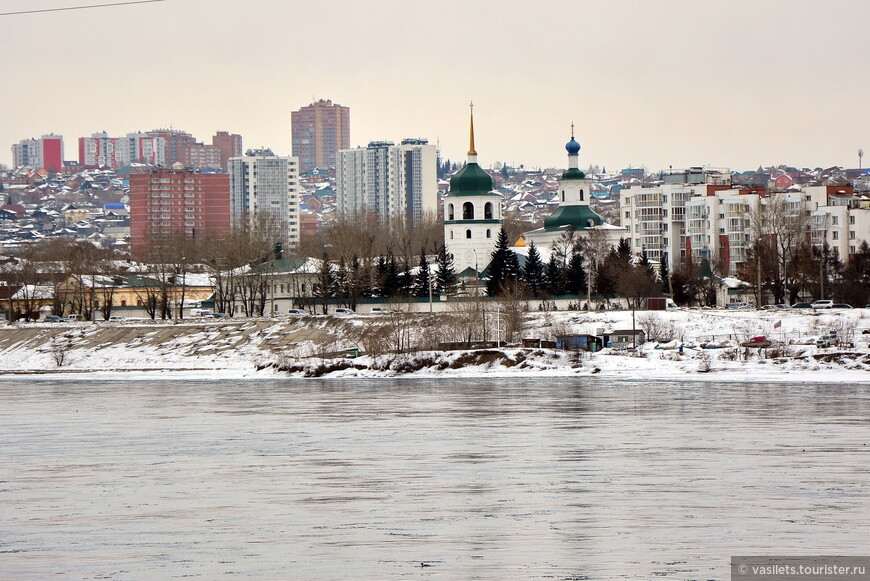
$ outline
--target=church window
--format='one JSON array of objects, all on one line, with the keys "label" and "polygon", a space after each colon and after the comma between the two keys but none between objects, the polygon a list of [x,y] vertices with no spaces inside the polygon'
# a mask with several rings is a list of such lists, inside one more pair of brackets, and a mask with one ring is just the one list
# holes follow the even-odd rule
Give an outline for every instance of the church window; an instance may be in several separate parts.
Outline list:
[{"label": "church window", "polygon": [[580,201],[583,201],[584,199],[584,191],[585,190],[581,189],[579,191],[579,197]]},{"label": "church window", "polygon": [[463,220],[474,220],[474,205],[470,202],[465,202],[463,205]]},{"label": "church window", "polygon": [[484,213],[484,219],[489,220],[493,219],[493,206],[492,202],[488,202],[485,204]]},{"label": "church window", "polygon": [[467,231],[466,229],[466,237],[467,239],[471,239],[472,237],[472,232],[469,228]]},{"label": "church window", "polygon": [[452,230],[450,230],[449,233],[449,239],[453,240],[453,234],[454,234]]},{"label": "church window", "polygon": [[564,202],[566,198],[565,196],[565,192],[563,189],[561,192],[561,201]]},{"label": "church window", "polygon": [[486,238],[492,238],[492,231],[491,229],[487,229],[486,232]]},{"label": "church window", "polygon": [[452,203],[448,205],[448,220],[454,220],[454,206]]}]

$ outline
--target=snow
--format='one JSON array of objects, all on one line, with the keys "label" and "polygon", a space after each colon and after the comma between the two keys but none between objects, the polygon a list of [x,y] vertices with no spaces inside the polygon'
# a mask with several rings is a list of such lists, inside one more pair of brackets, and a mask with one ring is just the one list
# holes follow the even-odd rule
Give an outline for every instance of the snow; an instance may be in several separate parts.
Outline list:
[{"label": "snow", "polygon": [[[426,351],[344,359],[344,350],[359,346],[343,331],[389,320],[383,317],[359,315],[348,317],[316,316],[280,320],[252,319],[188,322],[179,324],[145,321],[82,323],[17,323],[0,329],[0,375],[101,379],[248,379],[295,376],[302,377],[312,370],[335,367],[320,376],[331,378],[428,377],[476,377],[482,375],[513,377],[610,377],[629,380],[689,380],[739,383],[796,381],[870,384],[870,333],[870,314],[863,309],[824,312],[799,310],[737,311],[699,309],[674,311],[636,312],[637,329],[656,323],[661,329],[662,342],[650,341],[635,350],[605,350],[594,354],[545,349],[504,348],[481,351]],[[594,312],[556,311],[526,313],[523,338],[553,339],[556,335],[595,334],[597,330],[632,329],[631,311]],[[814,339],[835,330],[843,341],[852,339],[854,347],[816,348]],[[774,344],[768,349],[743,348],[739,344],[755,336],[767,336]],[[339,355],[332,359],[316,355],[326,349]],[[292,374],[279,370],[294,367]],[[493,313],[492,333],[496,326]]]}]

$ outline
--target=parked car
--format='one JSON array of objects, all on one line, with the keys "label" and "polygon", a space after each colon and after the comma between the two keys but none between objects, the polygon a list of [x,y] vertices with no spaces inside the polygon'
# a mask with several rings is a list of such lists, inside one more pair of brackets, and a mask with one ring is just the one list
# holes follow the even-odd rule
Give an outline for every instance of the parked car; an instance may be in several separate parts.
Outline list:
[{"label": "parked car", "polygon": [[790,307],[795,309],[802,308],[811,308],[811,304],[809,303],[804,302],[802,303],[796,303]]},{"label": "parked car", "polygon": [[781,309],[787,309],[791,308],[790,305],[786,304],[775,304],[776,308]]},{"label": "parked car", "polygon": [[831,331],[826,334],[818,338],[815,342],[815,346],[825,348],[830,347],[839,343],[837,334],[833,331]]},{"label": "parked car", "polygon": [[764,305],[760,308],[763,310],[771,310],[776,309],[779,307],[777,305],[773,305],[767,304],[769,305]]},{"label": "parked car", "polygon": [[212,309],[196,308],[190,310],[189,317],[192,318],[205,318],[212,317],[214,313],[213,313]]},{"label": "parked car", "polygon": [[126,318],[122,316],[110,316],[109,320],[112,321],[122,321],[126,320]]},{"label": "parked car", "polygon": [[225,313],[213,313],[212,317],[213,316],[215,318],[229,318],[229,316]]},{"label": "parked car", "polygon": [[842,303],[834,303],[831,308],[847,309],[851,309],[853,308],[851,305]]},{"label": "parked car", "polygon": [[830,309],[834,305],[833,301],[829,300],[816,300],[811,304],[811,308],[816,309]]},{"label": "parked car", "polygon": [[334,312],[338,315],[351,315],[356,314],[354,310],[353,309],[345,308],[336,308]]},{"label": "parked car", "polygon": [[59,316],[55,315],[48,315],[44,317],[44,322],[50,323],[61,322],[65,321],[65,319]]},{"label": "parked car", "polygon": [[388,308],[384,307],[372,307],[370,311],[371,314],[387,314],[391,311]]},{"label": "parked car", "polygon": [[303,316],[308,314],[305,310],[301,309],[288,309],[287,311],[287,315],[290,316]]},{"label": "parked car", "polygon": [[744,309],[748,308],[748,304],[744,302],[731,302],[726,305],[727,310],[728,309]]}]

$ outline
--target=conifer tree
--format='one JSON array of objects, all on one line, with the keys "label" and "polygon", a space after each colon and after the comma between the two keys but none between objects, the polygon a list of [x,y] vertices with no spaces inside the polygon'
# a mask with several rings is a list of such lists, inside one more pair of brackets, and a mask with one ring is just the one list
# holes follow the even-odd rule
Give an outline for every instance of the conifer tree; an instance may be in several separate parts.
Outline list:
[{"label": "conifer tree", "polygon": [[437,289],[440,294],[445,294],[449,295],[454,292],[456,283],[456,276],[453,263],[453,258],[451,254],[446,251],[446,246],[442,244],[439,248],[437,258],[438,268],[435,274],[436,278]]},{"label": "conifer tree", "polygon": [[545,277],[546,287],[549,294],[554,296],[564,294],[564,273],[562,267],[558,258],[553,253],[545,269]]},{"label": "conifer tree", "polygon": [[328,313],[329,298],[333,295],[334,285],[334,279],[331,265],[328,256],[325,252],[322,258],[322,262],[320,270],[318,274],[315,292],[315,296],[319,298],[324,314]]},{"label": "conifer tree", "polygon": [[565,276],[565,285],[567,293],[578,295],[585,292],[587,282],[586,280],[587,274],[583,264],[583,258],[580,254],[575,252],[570,259]]},{"label": "conifer tree", "polygon": [[492,253],[489,268],[489,277],[487,283],[487,295],[494,296],[500,294],[501,290],[507,286],[516,282],[520,276],[520,271],[519,262],[516,254],[510,249],[506,230],[502,227],[497,238],[495,250]]},{"label": "conifer tree", "polygon": [[660,276],[662,292],[665,293],[670,293],[670,274],[669,269],[668,258],[667,254],[663,252],[661,257],[660,264]]},{"label": "conifer tree", "polygon": [[421,248],[418,267],[418,272],[415,278],[413,290],[414,296],[420,297],[424,297],[428,296],[430,287],[430,282],[429,265],[426,259],[425,249]]},{"label": "conifer tree", "polygon": [[528,288],[530,296],[538,297],[545,286],[544,271],[544,266],[534,242],[531,242],[523,271],[523,279]]}]

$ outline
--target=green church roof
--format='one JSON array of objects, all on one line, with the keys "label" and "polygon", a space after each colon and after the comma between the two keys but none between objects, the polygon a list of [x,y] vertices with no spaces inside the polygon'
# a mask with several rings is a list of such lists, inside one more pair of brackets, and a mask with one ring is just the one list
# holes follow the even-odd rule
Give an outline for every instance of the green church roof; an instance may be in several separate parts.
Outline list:
[{"label": "green church roof", "polygon": [[603,218],[587,205],[574,205],[570,206],[561,206],[550,216],[544,220],[544,230],[551,231],[567,226],[572,226],[577,230],[586,230],[590,225],[590,219],[595,226],[600,225],[604,222]]},{"label": "green church roof", "polygon": [[468,162],[465,167],[454,175],[450,180],[450,190],[447,196],[490,195],[493,189],[493,182],[491,176],[484,171],[477,163]]},{"label": "green church roof", "polygon": [[570,168],[564,172],[561,177],[562,180],[577,180],[586,178],[585,173],[577,168]]}]

